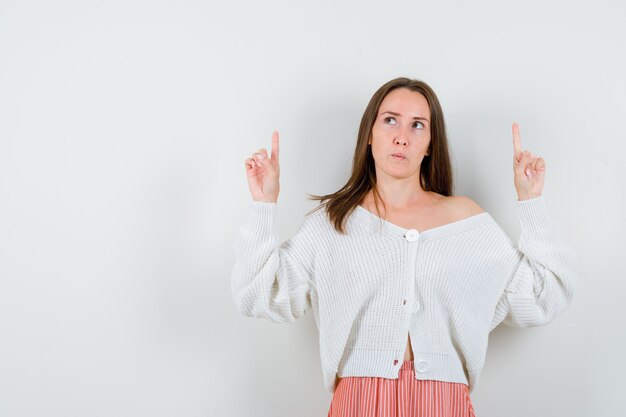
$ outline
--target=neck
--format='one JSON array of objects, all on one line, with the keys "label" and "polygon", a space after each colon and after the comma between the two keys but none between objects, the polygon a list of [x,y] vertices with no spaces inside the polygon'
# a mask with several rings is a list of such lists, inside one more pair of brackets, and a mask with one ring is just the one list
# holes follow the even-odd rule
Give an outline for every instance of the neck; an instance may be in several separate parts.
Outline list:
[{"label": "neck", "polygon": [[[400,211],[414,206],[423,202],[429,198],[429,193],[422,189],[417,176],[399,179],[382,176],[377,176],[377,185],[378,193],[385,204],[388,210],[396,210]],[[370,196],[373,202],[373,190],[370,190]]]}]

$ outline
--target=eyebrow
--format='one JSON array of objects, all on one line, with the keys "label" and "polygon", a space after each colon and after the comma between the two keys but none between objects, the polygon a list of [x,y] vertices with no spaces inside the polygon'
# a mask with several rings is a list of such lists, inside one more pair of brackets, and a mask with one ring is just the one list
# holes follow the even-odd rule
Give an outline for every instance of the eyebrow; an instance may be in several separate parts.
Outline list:
[{"label": "eyebrow", "polygon": [[[384,111],[386,112],[382,112],[381,115],[387,113],[396,116],[401,116],[401,114],[394,112],[388,111]],[[416,116],[412,118],[415,120],[422,120],[429,121],[428,119],[423,117],[418,117]]]}]

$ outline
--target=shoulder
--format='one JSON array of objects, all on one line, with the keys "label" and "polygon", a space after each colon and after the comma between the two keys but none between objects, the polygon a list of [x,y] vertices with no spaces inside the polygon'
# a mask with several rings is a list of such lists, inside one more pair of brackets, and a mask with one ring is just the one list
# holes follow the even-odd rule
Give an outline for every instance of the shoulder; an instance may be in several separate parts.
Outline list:
[{"label": "shoulder", "polygon": [[332,224],[328,210],[327,204],[319,204],[313,208],[306,213],[305,218],[303,222],[303,226],[308,228],[315,229],[319,231],[327,229],[332,228]]},{"label": "shoulder", "polygon": [[466,214],[471,215],[479,214],[485,211],[479,204],[469,197],[460,195],[454,197],[457,201],[457,203],[461,210],[465,212]]},{"label": "shoulder", "polygon": [[468,196],[458,195],[454,195],[452,196],[441,196],[441,202],[452,216],[456,218],[464,218],[485,212],[485,210],[476,202]]}]

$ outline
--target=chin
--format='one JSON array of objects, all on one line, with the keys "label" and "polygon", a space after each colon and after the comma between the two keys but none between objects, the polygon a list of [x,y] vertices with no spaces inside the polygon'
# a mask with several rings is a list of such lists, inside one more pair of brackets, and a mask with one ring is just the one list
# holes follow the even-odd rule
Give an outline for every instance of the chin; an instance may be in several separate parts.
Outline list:
[{"label": "chin", "polygon": [[384,168],[377,167],[376,169],[377,177],[379,173],[387,176],[392,177],[399,179],[404,179],[415,175],[419,176],[420,170],[420,166],[414,167],[410,167],[406,166],[404,167],[400,167],[392,163],[391,166],[387,166]]},{"label": "chin", "polygon": [[386,176],[392,177],[396,179],[405,179],[410,177],[413,175],[408,171],[389,171],[385,173],[388,175]]}]

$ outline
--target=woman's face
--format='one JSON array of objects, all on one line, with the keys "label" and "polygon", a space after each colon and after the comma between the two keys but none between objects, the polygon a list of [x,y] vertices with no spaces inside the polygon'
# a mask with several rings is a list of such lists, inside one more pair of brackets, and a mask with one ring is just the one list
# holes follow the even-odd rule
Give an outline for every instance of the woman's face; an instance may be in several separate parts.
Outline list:
[{"label": "woman's face", "polygon": [[373,126],[370,141],[373,156],[375,163],[377,177],[384,175],[399,179],[417,176],[419,180],[420,165],[428,149],[430,141],[430,110],[427,100],[422,94],[403,88],[397,88],[389,93],[383,100],[380,106],[377,117]]}]

